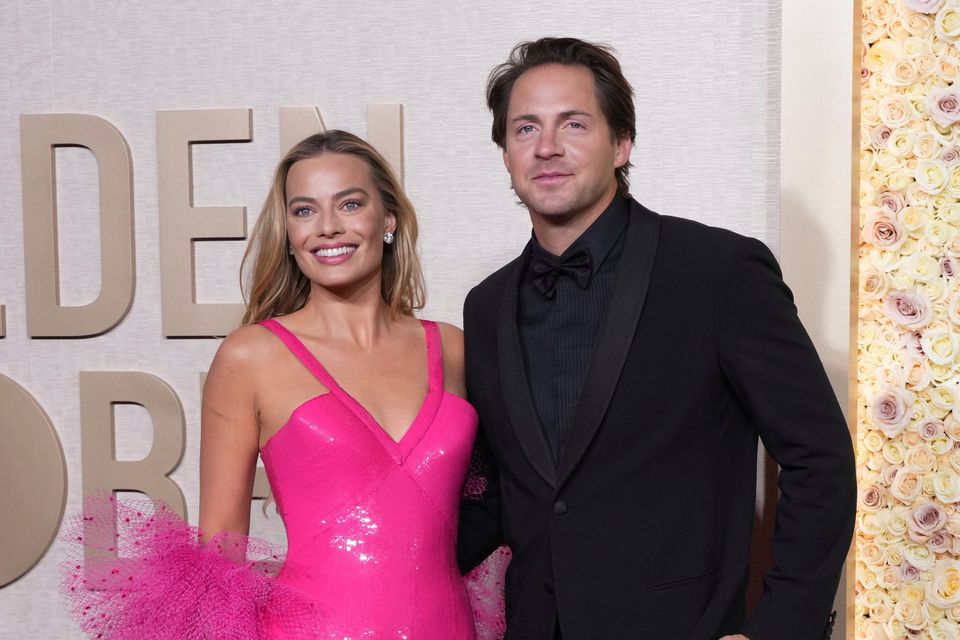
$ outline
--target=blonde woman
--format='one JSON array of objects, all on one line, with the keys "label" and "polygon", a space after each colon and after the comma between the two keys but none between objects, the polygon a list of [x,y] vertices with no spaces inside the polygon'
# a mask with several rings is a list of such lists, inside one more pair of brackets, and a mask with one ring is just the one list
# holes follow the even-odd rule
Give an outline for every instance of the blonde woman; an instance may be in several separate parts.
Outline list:
[{"label": "blonde woman", "polygon": [[[413,317],[423,303],[422,276],[416,252],[417,226],[414,210],[384,159],[369,144],[347,132],[331,131],[306,138],[282,158],[244,260],[251,273],[248,304],[241,327],[225,338],[210,368],[204,389],[200,465],[200,532],[203,561],[179,561],[179,574],[205,572],[203,580],[190,577],[191,591],[204,591],[203,603],[182,605],[173,620],[177,630],[159,629],[154,616],[127,637],[228,637],[227,628],[249,627],[249,637],[398,638],[472,640],[476,635],[470,602],[454,556],[457,510],[477,425],[476,411],[464,399],[462,336],[458,328]],[[288,538],[287,554],[276,577],[256,576],[248,559],[257,542],[246,537],[257,454],[261,455]],[[239,566],[247,598],[230,590]],[[152,576],[157,585],[171,583],[163,576]],[[137,625],[126,615],[127,632]]]}]

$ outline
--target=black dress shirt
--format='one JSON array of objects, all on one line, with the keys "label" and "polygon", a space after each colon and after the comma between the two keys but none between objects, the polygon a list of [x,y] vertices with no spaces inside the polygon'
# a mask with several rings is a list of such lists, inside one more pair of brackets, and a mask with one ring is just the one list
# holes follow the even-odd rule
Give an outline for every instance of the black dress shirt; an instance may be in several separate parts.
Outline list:
[{"label": "black dress shirt", "polygon": [[[531,240],[531,253],[520,283],[518,297],[518,330],[534,405],[555,461],[559,461],[595,343],[613,289],[618,261],[629,219],[629,204],[618,195],[592,225],[558,258],[542,247],[534,236]],[[553,297],[547,297],[534,283],[533,263],[539,259],[558,261],[582,248],[589,252],[592,271],[585,288],[581,288],[570,275],[562,274],[557,278]]]}]

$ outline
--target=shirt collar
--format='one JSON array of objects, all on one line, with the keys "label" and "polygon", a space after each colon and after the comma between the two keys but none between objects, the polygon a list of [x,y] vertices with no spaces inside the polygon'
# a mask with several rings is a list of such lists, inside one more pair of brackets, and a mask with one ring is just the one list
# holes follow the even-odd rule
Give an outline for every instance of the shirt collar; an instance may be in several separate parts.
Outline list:
[{"label": "shirt collar", "polygon": [[626,228],[629,215],[629,204],[625,198],[617,194],[603,212],[567,249],[560,257],[555,256],[542,247],[533,233],[531,242],[533,255],[537,255],[554,260],[560,260],[579,245],[584,247],[590,255],[593,274],[599,269]]}]

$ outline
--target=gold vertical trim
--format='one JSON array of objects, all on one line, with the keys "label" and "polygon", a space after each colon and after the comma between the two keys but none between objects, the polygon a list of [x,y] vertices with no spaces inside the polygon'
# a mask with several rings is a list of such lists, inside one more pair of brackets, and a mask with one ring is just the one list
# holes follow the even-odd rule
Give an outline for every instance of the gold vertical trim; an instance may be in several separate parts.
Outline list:
[{"label": "gold vertical trim", "polygon": [[[850,322],[848,364],[848,384],[847,415],[848,427],[855,449],[857,444],[858,406],[858,381],[857,377],[859,345],[858,337],[859,277],[859,239],[860,235],[859,212],[859,192],[860,174],[859,159],[861,84],[861,49],[862,9],[861,0],[853,0],[852,58],[851,151],[850,268]],[[846,564],[845,581],[846,598],[845,602],[846,640],[855,639],[856,575],[856,544],[854,538],[848,551]]]}]

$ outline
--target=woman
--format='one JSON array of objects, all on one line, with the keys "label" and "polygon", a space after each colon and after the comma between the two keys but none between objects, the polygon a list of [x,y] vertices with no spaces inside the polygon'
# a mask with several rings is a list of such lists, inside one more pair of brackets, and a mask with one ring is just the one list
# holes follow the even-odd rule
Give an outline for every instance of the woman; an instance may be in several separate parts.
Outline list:
[{"label": "woman", "polygon": [[[202,603],[183,603],[171,622],[177,630],[166,630],[150,615],[124,614],[125,620],[141,619],[136,637],[190,636],[228,637],[225,627],[252,627],[249,637],[398,638],[470,640],[476,637],[470,603],[455,561],[456,514],[476,428],[476,413],[464,399],[462,334],[454,327],[413,318],[423,301],[422,277],[416,254],[417,224],[413,209],[383,158],[369,145],[350,133],[332,131],[308,137],[281,160],[243,262],[252,264],[252,282],[243,325],[224,340],[212,364],[204,387],[200,469],[200,536],[217,544],[189,547],[205,559],[177,558],[177,573],[207,576],[191,589],[204,592]],[[260,576],[246,558],[260,542],[246,538],[257,452],[261,454],[288,538],[287,556],[277,577]],[[245,608],[242,616],[232,615],[230,607]],[[223,582],[241,584],[241,595]]]}]

